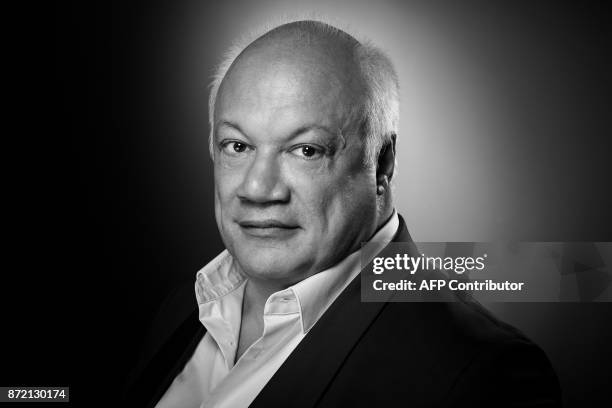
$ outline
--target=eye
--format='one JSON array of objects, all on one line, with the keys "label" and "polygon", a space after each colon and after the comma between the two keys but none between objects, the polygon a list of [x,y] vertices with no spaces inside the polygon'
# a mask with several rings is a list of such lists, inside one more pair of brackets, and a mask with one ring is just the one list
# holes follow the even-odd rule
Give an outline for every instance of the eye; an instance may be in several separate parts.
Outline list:
[{"label": "eye", "polygon": [[247,147],[245,144],[238,142],[232,142],[231,144],[234,151],[238,153],[244,152],[245,151]]},{"label": "eye", "polygon": [[323,151],[321,148],[311,145],[301,145],[292,149],[290,152],[295,155],[307,160],[313,160],[318,158],[323,155]]},{"label": "eye", "polygon": [[245,143],[238,141],[226,141],[221,144],[221,150],[225,153],[231,155],[235,155],[246,152],[249,148],[249,147],[250,146]]},{"label": "eye", "polygon": [[302,154],[307,157],[311,157],[313,156],[318,152],[311,146],[304,146],[300,149],[302,149]]}]

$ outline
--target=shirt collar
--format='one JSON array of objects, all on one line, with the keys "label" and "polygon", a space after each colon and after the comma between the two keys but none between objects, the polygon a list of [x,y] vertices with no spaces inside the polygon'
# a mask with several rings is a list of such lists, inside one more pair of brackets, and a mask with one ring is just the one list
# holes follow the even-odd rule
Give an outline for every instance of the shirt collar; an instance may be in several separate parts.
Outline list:
[{"label": "shirt collar", "polygon": [[226,249],[222,252],[199,271],[196,273],[196,297],[198,305],[204,304],[218,299],[223,297],[241,285],[247,279],[244,275],[240,273],[238,268],[236,268],[234,259]]},{"label": "shirt collar", "polygon": [[[393,215],[375,234],[368,242],[372,244],[350,254],[337,264],[270,296],[267,301],[264,311],[265,315],[276,314],[300,313],[303,333],[307,333],[325,311],[338,296],[360,272],[362,260],[367,263],[391,241],[399,226],[399,219],[395,209]],[[201,312],[200,320],[204,322],[202,314],[202,306],[211,302],[219,301],[231,293],[235,296],[243,296],[244,283],[246,278],[235,265],[235,261],[228,251],[224,250],[196,274],[195,288],[197,301]],[[367,248],[368,253],[362,253]]]}]

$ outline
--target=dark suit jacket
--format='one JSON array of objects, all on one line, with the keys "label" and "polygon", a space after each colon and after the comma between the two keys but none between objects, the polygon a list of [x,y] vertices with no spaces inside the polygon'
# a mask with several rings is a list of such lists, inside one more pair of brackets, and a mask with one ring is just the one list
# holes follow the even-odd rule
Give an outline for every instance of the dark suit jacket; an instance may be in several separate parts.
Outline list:
[{"label": "dark suit jacket", "polygon": [[[252,407],[392,407],[396,406],[421,407],[477,406],[490,407],[543,407],[560,406],[560,392],[557,379],[545,354],[516,329],[497,320],[478,304],[466,300],[432,303],[362,303],[360,296],[361,280],[357,276],[324,314],[275,374],[253,402]],[[184,287],[177,289],[162,308],[154,324],[140,362],[134,371],[126,396],[127,405],[134,407],[154,406],[189,359],[206,331],[199,321],[193,282]],[[402,217],[394,242],[410,242],[410,237]]]}]

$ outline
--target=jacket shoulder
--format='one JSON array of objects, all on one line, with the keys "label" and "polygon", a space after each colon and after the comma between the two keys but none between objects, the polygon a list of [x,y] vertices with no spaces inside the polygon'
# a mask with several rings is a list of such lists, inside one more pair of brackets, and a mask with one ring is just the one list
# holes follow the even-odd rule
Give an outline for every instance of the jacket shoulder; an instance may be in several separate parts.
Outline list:
[{"label": "jacket shoulder", "polygon": [[[323,407],[365,402],[371,397],[379,404],[395,405],[410,402],[412,406],[505,406],[507,400],[528,406],[533,401],[547,402],[541,406],[557,406],[560,396],[558,381],[544,352],[516,328],[499,320],[478,303],[459,299],[454,302],[388,303],[352,352],[324,399]],[[358,383],[358,392],[350,391]],[[373,374],[364,377],[366,371]]]},{"label": "jacket shoulder", "polygon": [[159,307],[152,320],[149,326],[140,348],[136,362],[132,368],[127,378],[124,392],[130,389],[143,373],[153,358],[191,315],[197,310],[197,303],[195,297],[195,291],[193,282],[189,281],[185,281],[180,283],[173,288]]}]

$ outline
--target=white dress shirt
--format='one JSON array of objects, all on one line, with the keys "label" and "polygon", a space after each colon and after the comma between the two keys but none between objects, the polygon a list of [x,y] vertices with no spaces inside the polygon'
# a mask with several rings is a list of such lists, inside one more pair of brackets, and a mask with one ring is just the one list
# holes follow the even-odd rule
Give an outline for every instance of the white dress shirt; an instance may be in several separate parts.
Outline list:
[{"label": "white dress shirt", "polygon": [[[267,299],[264,310],[264,334],[250,346],[235,363],[246,278],[236,269],[232,256],[225,250],[197,273],[195,287],[196,296],[199,307],[199,318],[207,331],[197,347],[194,354],[157,404],[155,408],[235,408],[248,406],[330,305],[361,271],[361,258],[363,249],[359,249],[331,268],[327,269],[272,295]],[[394,210],[393,215],[369,242],[376,243],[363,257],[369,261],[391,241],[399,226],[398,216]]]}]

